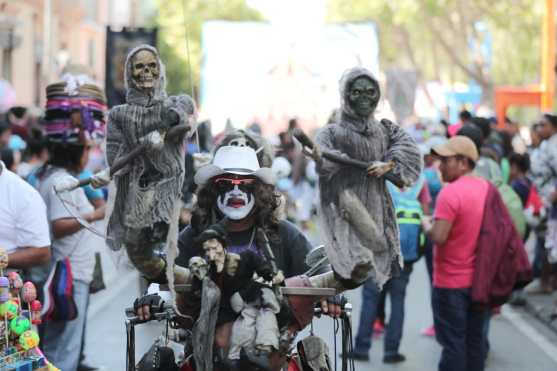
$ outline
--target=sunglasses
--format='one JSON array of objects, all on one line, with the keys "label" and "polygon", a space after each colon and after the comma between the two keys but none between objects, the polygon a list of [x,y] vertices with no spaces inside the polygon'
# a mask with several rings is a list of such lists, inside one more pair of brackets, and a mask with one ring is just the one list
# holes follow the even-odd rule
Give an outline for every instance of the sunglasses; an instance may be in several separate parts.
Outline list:
[{"label": "sunglasses", "polygon": [[255,188],[256,183],[256,179],[250,178],[237,179],[231,178],[218,178],[213,181],[220,193],[232,191],[237,185],[240,191],[247,192],[253,192]]}]

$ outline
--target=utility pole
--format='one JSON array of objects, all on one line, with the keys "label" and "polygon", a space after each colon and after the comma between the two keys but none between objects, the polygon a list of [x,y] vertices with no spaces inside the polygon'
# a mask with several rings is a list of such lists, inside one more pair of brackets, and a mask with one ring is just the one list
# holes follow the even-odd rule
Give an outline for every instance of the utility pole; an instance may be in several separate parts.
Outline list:
[{"label": "utility pole", "polygon": [[556,46],[555,45],[556,40],[555,19],[555,0],[545,0],[545,9],[543,22],[541,56],[541,89],[542,93],[541,100],[541,109],[544,111],[552,111],[555,89]]},{"label": "utility pole", "polygon": [[43,17],[43,45],[42,56],[43,54],[42,63],[42,74],[43,90],[50,82],[51,75],[52,69],[52,31],[52,0],[44,0]]}]

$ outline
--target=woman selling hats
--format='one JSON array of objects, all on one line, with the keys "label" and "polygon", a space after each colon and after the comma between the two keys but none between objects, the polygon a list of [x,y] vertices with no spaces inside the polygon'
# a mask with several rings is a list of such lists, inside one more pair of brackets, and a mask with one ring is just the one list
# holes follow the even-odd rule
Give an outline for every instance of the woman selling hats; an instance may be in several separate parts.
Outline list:
[{"label": "woman selling hats", "polygon": [[44,124],[50,155],[49,161],[37,171],[36,185],[47,206],[47,214],[51,225],[53,260],[52,264],[32,273],[35,280],[45,282],[47,274],[55,262],[68,257],[70,262],[73,288],[73,298],[77,311],[77,317],[72,320],[55,320],[47,318],[42,326],[44,351],[48,359],[63,370],[76,370],[78,365],[86,314],[90,283],[93,275],[94,262],[93,235],[84,230],[81,219],[91,223],[104,218],[104,208],[95,209],[88,199],[82,187],[68,192],[57,193],[54,189],[55,184],[66,177],[78,175],[86,165],[90,141],[101,137],[104,133],[106,104],[103,92],[95,85],[70,82],[61,82],[47,86],[47,100]]}]

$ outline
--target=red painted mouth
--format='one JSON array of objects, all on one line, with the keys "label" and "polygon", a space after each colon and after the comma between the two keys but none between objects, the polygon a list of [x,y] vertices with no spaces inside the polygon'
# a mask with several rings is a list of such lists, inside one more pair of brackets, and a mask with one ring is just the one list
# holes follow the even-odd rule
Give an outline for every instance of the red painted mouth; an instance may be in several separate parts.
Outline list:
[{"label": "red painted mouth", "polygon": [[228,200],[227,205],[227,206],[235,208],[240,208],[244,206],[245,206],[245,201],[242,199],[236,198],[232,198]]}]

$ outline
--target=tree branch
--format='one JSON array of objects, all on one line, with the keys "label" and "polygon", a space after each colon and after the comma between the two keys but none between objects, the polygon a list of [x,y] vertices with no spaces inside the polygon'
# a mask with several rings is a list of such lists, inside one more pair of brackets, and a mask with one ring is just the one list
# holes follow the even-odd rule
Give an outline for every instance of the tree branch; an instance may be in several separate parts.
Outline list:
[{"label": "tree branch", "polygon": [[480,85],[485,86],[489,85],[490,83],[484,79],[482,75],[474,71],[469,67],[458,57],[456,53],[453,49],[443,37],[441,33],[436,28],[430,20],[429,22],[425,22],[430,31],[432,35],[438,42],[453,62],[457,66],[465,73],[472,78],[477,81]]}]

